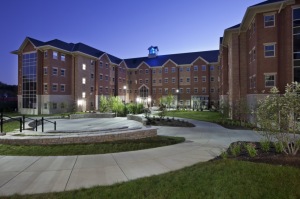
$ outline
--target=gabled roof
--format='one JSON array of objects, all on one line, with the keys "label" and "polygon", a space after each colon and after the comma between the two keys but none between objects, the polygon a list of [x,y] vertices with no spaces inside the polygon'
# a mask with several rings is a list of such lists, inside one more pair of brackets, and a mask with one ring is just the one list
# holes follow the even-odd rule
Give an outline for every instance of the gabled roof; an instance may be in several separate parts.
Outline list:
[{"label": "gabled roof", "polygon": [[211,50],[213,51],[194,52],[177,54],[163,55],[157,56],[154,58],[145,57],[126,59],[124,60],[128,68],[136,68],[143,62],[144,62],[150,66],[150,67],[161,66],[169,60],[171,60],[177,64],[180,65],[188,64],[192,64],[196,59],[200,57],[202,58],[209,63],[215,62],[219,62],[218,61],[219,50]]},{"label": "gabled roof", "polygon": [[249,7],[253,7],[263,5],[271,4],[272,3],[283,2],[286,0],[269,0],[262,2],[251,6]]},{"label": "gabled roof", "polygon": [[109,54],[107,54],[111,62],[116,64],[120,64],[122,61],[122,59],[121,59]]},{"label": "gabled roof", "polygon": [[43,45],[44,43],[44,42],[28,37],[26,38],[31,41],[33,45],[37,47]]},{"label": "gabled roof", "polygon": [[73,52],[77,51],[90,55],[95,57],[99,57],[103,54],[105,53],[99,50],[94,48],[82,43],[78,43],[76,44],[75,44],[73,49],[72,50]]},{"label": "gabled roof", "polygon": [[237,24],[226,29],[227,30],[239,28],[241,24],[239,24],[241,23]]}]

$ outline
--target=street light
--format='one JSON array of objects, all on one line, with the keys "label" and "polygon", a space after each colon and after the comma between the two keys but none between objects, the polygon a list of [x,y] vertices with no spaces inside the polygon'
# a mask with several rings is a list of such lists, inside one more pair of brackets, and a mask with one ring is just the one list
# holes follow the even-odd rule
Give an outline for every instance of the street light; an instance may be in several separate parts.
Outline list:
[{"label": "street light", "polygon": [[179,109],[179,104],[178,106],[179,102],[179,89],[176,89],[177,97],[177,109]]},{"label": "street light", "polygon": [[124,103],[126,103],[126,90],[127,88],[125,84],[123,87],[124,91],[123,89],[124,97]]},{"label": "street light", "polygon": [[148,97],[147,99],[148,105],[148,109],[149,107],[149,103],[151,106],[151,97]]}]

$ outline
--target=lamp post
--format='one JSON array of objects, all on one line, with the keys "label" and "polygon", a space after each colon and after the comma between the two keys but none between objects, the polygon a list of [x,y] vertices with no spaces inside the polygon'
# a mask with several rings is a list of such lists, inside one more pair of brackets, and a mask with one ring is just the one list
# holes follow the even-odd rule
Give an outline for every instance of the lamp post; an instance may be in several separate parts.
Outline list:
[{"label": "lamp post", "polygon": [[[147,102],[148,108],[149,108],[151,104],[151,97],[149,97],[147,98]],[[149,104],[150,104],[150,105],[149,106]]]},{"label": "lamp post", "polygon": [[124,104],[126,104],[126,92],[127,86],[125,85],[123,86],[124,100]]},{"label": "lamp post", "polygon": [[179,109],[179,89],[176,89],[177,97],[177,109]]}]

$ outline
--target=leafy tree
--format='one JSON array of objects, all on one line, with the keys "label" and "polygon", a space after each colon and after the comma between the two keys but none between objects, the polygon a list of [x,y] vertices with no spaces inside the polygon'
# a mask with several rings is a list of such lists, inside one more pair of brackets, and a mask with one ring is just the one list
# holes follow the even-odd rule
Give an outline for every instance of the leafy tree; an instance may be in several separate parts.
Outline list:
[{"label": "leafy tree", "polygon": [[116,118],[118,115],[118,113],[122,115],[123,114],[124,106],[124,105],[121,98],[117,96],[111,96],[109,99],[109,103],[112,111],[116,113]]},{"label": "leafy tree", "polygon": [[291,84],[286,85],[285,94],[281,95],[279,94],[279,90],[275,87],[271,89],[271,94],[266,97],[265,99],[260,101],[256,112],[257,116],[257,121],[261,129],[262,135],[266,137],[266,139],[270,141],[274,138],[278,140],[278,144],[282,146],[284,153],[289,154],[296,155],[299,149],[300,145],[300,137],[296,134],[300,132],[300,125],[298,119],[300,116],[300,98],[298,95],[300,91],[300,86],[296,81]]},{"label": "leafy tree", "polygon": [[108,112],[110,107],[109,101],[106,96],[101,95],[100,97],[99,106],[99,111],[102,112]]},{"label": "leafy tree", "polygon": [[170,94],[167,96],[166,97],[166,101],[165,99],[168,108],[170,109],[171,105],[174,100],[174,95]]}]

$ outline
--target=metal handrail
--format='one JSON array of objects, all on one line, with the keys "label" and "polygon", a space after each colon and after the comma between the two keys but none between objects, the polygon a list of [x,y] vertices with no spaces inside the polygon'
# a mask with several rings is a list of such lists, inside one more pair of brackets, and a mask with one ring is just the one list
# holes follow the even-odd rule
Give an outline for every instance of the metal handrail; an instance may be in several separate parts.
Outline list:
[{"label": "metal handrail", "polygon": [[17,119],[3,114],[3,112],[1,112],[0,117],[0,132],[3,133],[3,127],[4,121],[6,121],[4,118],[4,116],[12,120],[19,121],[20,123],[20,132],[22,132],[22,118]]}]

